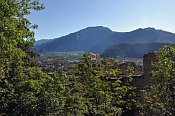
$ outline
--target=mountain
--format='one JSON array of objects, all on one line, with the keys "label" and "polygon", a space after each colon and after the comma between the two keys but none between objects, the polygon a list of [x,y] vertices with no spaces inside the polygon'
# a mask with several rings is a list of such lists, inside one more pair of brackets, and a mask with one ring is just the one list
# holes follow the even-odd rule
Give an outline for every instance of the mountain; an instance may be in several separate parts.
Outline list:
[{"label": "mountain", "polygon": [[42,45],[37,47],[37,50],[35,46],[34,49],[41,52],[59,52],[76,51],[98,51],[96,52],[105,50],[104,49],[103,47],[101,48],[96,48],[96,46],[103,44],[108,41],[109,37],[110,39],[112,34],[113,36],[113,31],[112,31],[108,28],[100,26],[96,27],[89,27],[74,33],[72,33],[68,35],[58,38],[52,40],[51,42],[42,44]]},{"label": "mountain", "polygon": [[130,44],[139,43],[174,43],[175,41],[175,34],[165,31],[161,30],[157,30],[154,28],[149,28],[151,27],[143,29],[141,28],[130,32],[126,32],[126,33],[121,35],[120,37],[116,38],[117,41],[115,42],[120,43],[126,43]]},{"label": "mountain", "polygon": [[136,44],[120,44],[112,46],[111,46],[104,51],[101,55],[101,57],[113,57],[111,58],[118,57],[127,57],[138,58],[142,58],[145,53],[149,52],[153,52],[165,46],[166,45],[170,46],[172,44],[164,43],[138,43]]},{"label": "mountain", "polygon": [[153,28],[146,28],[142,29],[142,28],[129,32],[115,32],[106,27],[98,26],[96,27],[88,27],[79,31],[67,35],[62,37],[53,39],[49,41],[47,40],[42,41],[38,42],[41,44],[37,44],[33,47],[35,51],[44,52],[61,52],[80,51],[88,51],[98,53],[103,53],[108,46],[117,45],[123,43],[130,44],[143,43],[174,43],[175,41],[175,34],[165,31],[161,30],[157,30]]},{"label": "mountain", "polygon": [[39,46],[50,41],[52,41],[52,39],[41,39],[43,40],[39,40],[35,42],[34,46]]},{"label": "mountain", "polygon": [[51,39],[41,39],[43,40],[39,40],[34,43],[34,48],[35,50],[40,49],[46,42],[47,44],[51,41],[53,40]]}]

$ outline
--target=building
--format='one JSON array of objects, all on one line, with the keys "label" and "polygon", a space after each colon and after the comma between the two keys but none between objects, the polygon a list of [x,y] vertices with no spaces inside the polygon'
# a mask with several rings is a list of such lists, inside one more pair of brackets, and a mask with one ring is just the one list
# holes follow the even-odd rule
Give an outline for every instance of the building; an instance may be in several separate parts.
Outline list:
[{"label": "building", "polygon": [[87,53],[91,61],[96,64],[100,64],[100,58],[99,54],[96,54],[94,53],[89,52]]}]

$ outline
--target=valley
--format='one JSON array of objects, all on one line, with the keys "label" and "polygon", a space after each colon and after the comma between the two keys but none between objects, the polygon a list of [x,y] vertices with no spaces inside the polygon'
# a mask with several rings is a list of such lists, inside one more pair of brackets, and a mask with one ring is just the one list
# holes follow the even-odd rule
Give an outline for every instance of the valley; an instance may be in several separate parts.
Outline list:
[{"label": "valley", "polygon": [[33,49],[38,52],[41,53],[72,52],[78,51],[83,52],[93,52],[101,55],[101,57],[113,57],[111,58],[119,57],[140,58],[142,58],[145,53],[149,52],[153,52],[167,45],[172,45],[175,41],[175,34],[173,33],[148,27],[149,28],[141,28],[134,30],[130,32],[116,32],[106,27],[101,26],[97,26],[95,27],[88,27],[79,31],[63,36],[59,38],[51,39],[47,39],[36,41],[36,42]]}]

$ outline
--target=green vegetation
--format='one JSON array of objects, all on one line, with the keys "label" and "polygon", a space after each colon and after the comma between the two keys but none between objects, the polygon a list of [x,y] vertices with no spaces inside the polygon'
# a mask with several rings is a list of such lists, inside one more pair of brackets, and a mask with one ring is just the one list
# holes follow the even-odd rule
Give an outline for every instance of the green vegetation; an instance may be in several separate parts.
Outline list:
[{"label": "green vegetation", "polygon": [[175,78],[174,80],[175,72],[174,63],[175,49],[172,47],[166,47],[156,52],[157,60],[153,65],[152,75],[150,76],[151,82],[141,91],[137,92],[136,88],[132,85],[133,79],[130,75],[134,72],[134,68],[129,65],[127,66],[126,73],[127,77],[123,78],[124,77],[119,78],[118,76],[122,72],[117,68],[118,64],[113,60],[103,60],[101,64],[96,64],[92,62],[89,55],[85,54],[79,64],[71,67],[65,71],[61,69],[57,69],[57,71],[48,72],[44,72],[37,66],[33,60],[36,54],[31,51],[34,41],[34,33],[29,29],[37,27],[31,24],[25,15],[29,15],[32,9],[36,10],[40,10],[45,7],[36,0],[1,0],[0,5],[0,115],[14,116],[23,115],[47,115],[76,116],[105,116],[126,115],[133,111],[137,112],[141,115],[174,115],[175,109]]},{"label": "green vegetation", "polygon": [[150,115],[169,116],[174,116],[175,114],[175,77],[174,79],[175,73],[174,61],[175,55],[175,48],[167,46],[161,49],[156,52],[157,60],[153,65],[153,67],[152,76],[150,77],[151,81],[150,80],[151,83],[147,86],[145,90],[142,91],[142,99],[144,100],[141,100],[142,111],[142,115]]}]

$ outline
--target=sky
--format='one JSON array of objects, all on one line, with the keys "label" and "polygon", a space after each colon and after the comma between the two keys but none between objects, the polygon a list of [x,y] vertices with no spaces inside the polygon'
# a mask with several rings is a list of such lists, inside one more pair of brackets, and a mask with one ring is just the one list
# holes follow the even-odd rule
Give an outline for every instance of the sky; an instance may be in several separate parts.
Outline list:
[{"label": "sky", "polygon": [[45,39],[51,39],[60,37],[79,30],[83,29],[87,27],[98,26],[102,26],[107,27],[114,31],[121,32],[128,32],[140,28],[153,27],[157,29],[161,29],[175,33],[175,0],[39,0],[45,5],[45,9],[41,11],[37,12],[32,11],[31,15],[28,17],[31,22],[38,25],[38,29],[34,31],[36,40]]}]

